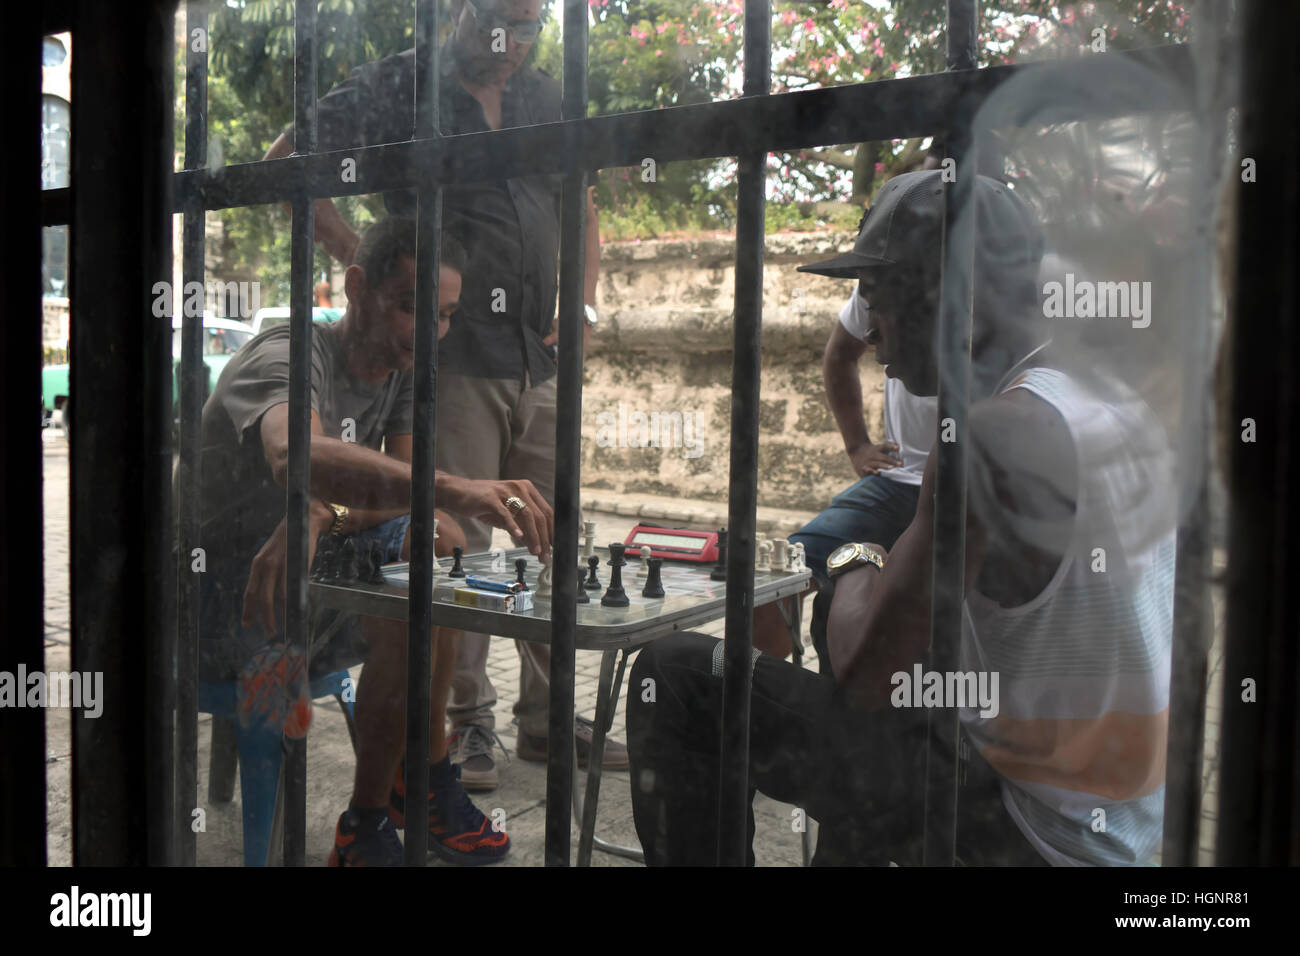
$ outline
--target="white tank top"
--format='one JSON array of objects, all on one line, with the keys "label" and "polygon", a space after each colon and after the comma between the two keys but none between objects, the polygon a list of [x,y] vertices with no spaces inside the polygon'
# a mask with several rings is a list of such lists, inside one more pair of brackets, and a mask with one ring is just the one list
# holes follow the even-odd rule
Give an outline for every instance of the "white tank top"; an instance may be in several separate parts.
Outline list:
[{"label": "white tank top", "polygon": [[1000,710],[995,718],[981,718],[977,709],[963,709],[961,718],[982,755],[1003,777],[1003,803],[1021,831],[1048,861],[1058,865],[1131,865],[1143,863],[1159,845],[1162,829],[1172,630],[1177,485],[1166,436],[1149,408],[1125,386],[1108,384],[1106,401],[1060,371],[1038,367],[1024,372],[1007,388],[1024,388],[1055,408],[1068,426],[1078,464],[1076,512],[1068,548],[1050,584],[1028,604],[1006,609],[973,589],[966,602],[962,668],[999,672]]}]

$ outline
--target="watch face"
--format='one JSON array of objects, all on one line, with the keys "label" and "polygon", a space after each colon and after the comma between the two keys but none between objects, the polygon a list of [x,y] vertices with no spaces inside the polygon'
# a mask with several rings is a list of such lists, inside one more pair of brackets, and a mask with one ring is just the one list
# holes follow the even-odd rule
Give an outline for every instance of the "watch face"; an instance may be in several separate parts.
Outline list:
[{"label": "watch face", "polygon": [[827,562],[828,569],[837,569],[855,556],[857,552],[857,545],[854,543],[848,543],[840,546],[828,557]]}]

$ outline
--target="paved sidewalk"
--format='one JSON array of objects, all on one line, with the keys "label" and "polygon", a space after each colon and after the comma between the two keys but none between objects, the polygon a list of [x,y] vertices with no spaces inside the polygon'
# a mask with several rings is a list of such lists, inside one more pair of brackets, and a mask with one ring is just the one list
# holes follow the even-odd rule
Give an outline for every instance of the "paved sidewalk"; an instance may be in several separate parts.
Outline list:
[{"label": "paved sidewalk", "polygon": [[[494,640],[490,652],[487,670],[498,690],[497,728],[510,752],[509,763],[498,753],[502,784],[494,793],[473,795],[482,811],[504,810],[514,849],[503,866],[542,865],[544,853],[545,766],[514,758],[515,732],[510,711],[518,688],[519,659],[510,640]],[[56,429],[46,429],[44,462],[46,669],[69,669],[69,536],[67,447]],[[342,714],[334,700],[317,701],[308,746],[308,864],[323,866],[331,846],[335,822],[350,794],[354,761]],[[726,524],[725,506],[714,503],[592,490],[582,495],[588,517],[597,522],[597,543],[621,540],[640,519],[707,529]],[[47,710],[47,770],[48,852],[51,865],[70,865],[70,718],[67,709]],[[213,806],[206,801],[211,717],[200,715],[199,806],[206,808],[207,831],[198,835],[199,865],[239,866],[242,860],[239,787],[234,802]],[[1216,641],[1211,660],[1210,702],[1206,717],[1201,865],[1213,865],[1213,828],[1217,819],[1220,701],[1222,682],[1222,588],[1213,587]],[[755,852],[759,865],[795,866],[801,863],[800,835],[792,829],[792,807],[759,795],[755,802],[756,829]],[[604,774],[597,834],[618,843],[636,845],[631,811],[628,772]],[[601,654],[579,651],[577,657],[575,704],[579,713],[593,717]],[[759,531],[770,535],[798,528],[810,517],[810,513],[759,508]],[[625,689],[616,712],[612,736],[624,740]],[[600,866],[638,865],[597,851],[592,862]],[[809,646],[804,666],[814,670],[818,665]],[[576,859],[578,833],[576,819],[572,832],[572,850]],[[702,630],[721,637],[722,621]],[[493,546],[510,544],[501,531]],[[804,621],[810,619],[810,600],[805,603]],[[1216,572],[1222,568],[1222,555],[1216,554]]]}]

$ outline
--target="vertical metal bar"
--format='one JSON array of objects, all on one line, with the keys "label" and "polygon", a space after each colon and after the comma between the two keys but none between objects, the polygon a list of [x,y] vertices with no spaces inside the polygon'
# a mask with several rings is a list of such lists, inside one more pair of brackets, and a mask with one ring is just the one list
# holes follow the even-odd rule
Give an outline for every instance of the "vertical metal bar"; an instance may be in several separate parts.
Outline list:
[{"label": "vertical metal bar", "polygon": [[[417,271],[413,438],[407,676],[405,787],[407,820],[427,821],[431,659],[430,637],[432,625],[436,438],[437,326],[441,216],[441,189],[427,178],[420,183],[417,204]],[[424,0],[417,6],[415,138],[425,139],[438,136],[438,95],[436,2]],[[407,826],[404,847],[407,866],[427,865],[428,827],[413,824]]]},{"label": "vertical metal bar", "polygon": [[[555,527],[551,613],[550,683],[545,838],[545,862],[548,867],[570,865],[573,772],[574,696],[575,685],[580,452],[587,171],[582,166],[578,141],[568,143],[573,170],[565,176],[562,197],[558,319],[560,351],[558,359],[555,497]],[[587,48],[588,8],[584,0],[564,0],[564,63],[562,119],[585,119],[587,108]]]},{"label": "vertical metal bar", "polygon": [[[937,453],[932,568],[931,635],[927,669],[942,672],[958,670],[964,587],[967,457],[971,325],[973,303],[974,189],[977,172],[976,150],[970,138],[969,109],[956,109],[957,124],[948,134],[949,155],[957,160],[957,178],[946,186],[938,347],[939,390],[938,422],[952,421],[954,441],[936,442]],[[956,847],[957,773],[960,733],[957,709],[929,709],[926,766],[925,823],[923,858],[925,865],[954,865]],[[954,754],[951,760],[940,759],[932,743],[941,734],[953,742]]]},{"label": "vertical metal bar", "polygon": [[[33,544],[43,540],[42,447],[40,432],[26,414],[8,414],[0,422],[0,479],[5,501],[17,504],[8,513],[0,547],[0,642],[0,669],[10,673],[43,671],[44,548]],[[0,221],[10,224],[13,240],[7,247],[6,267],[13,280],[13,315],[27,317],[41,315],[41,195],[33,186],[40,181],[41,155],[40,102],[42,71],[37,33],[22,18],[0,37],[0,84],[6,90],[14,111],[10,133],[15,139],[6,159],[7,188],[0,190]],[[0,727],[0,864],[34,867],[46,865],[45,712],[37,708],[6,709]],[[41,326],[34,320],[4,322],[0,330],[0,354],[5,357],[7,371],[1,389],[9,409],[27,409],[40,389]]]},{"label": "vertical metal bar", "polygon": [[[1254,159],[1258,168],[1279,170],[1277,189],[1238,182],[1239,206],[1232,339],[1231,453],[1228,457],[1231,500],[1219,810],[1216,865],[1300,865],[1300,783],[1296,775],[1296,755],[1300,747],[1300,702],[1294,690],[1300,681],[1300,589],[1300,564],[1294,543],[1300,538],[1300,512],[1294,491],[1300,481],[1300,452],[1295,443],[1300,395],[1297,280],[1294,265],[1300,252],[1296,223],[1300,220],[1294,174],[1300,163],[1296,125],[1276,120],[1296,115],[1300,76],[1293,38],[1300,34],[1300,7],[1256,2],[1242,5],[1243,86],[1240,101],[1241,156]],[[1242,441],[1245,418],[1255,422],[1255,441]],[[1247,701],[1247,682],[1253,681],[1254,696]]]},{"label": "vertical metal bar", "polygon": [[99,716],[91,718],[83,708],[72,710],[74,864],[81,865],[159,865],[172,863],[175,568],[171,552],[171,328],[152,317],[153,283],[170,276],[174,1],[124,5],[85,4],[77,7],[79,44],[72,65],[73,152],[72,283],[73,300],[71,389],[78,422],[71,449],[73,670],[102,677]]},{"label": "vertical metal bar", "polygon": [[[967,414],[969,399],[971,321],[973,308],[974,188],[978,167],[970,126],[973,104],[958,104],[947,142],[949,154],[958,163],[957,179],[945,189],[945,217],[942,253],[941,304],[937,362],[939,371],[938,422],[952,419],[955,441],[936,443],[937,452],[932,566],[931,637],[927,669],[943,672],[958,668],[964,586],[967,461]],[[931,709],[926,713],[930,731],[927,738],[923,858],[924,865],[955,865],[960,727],[957,709]],[[947,0],[947,69],[973,69],[976,65],[977,17],[974,0]],[[932,744],[942,729],[954,746],[952,760],[940,760]]]},{"label": "vertical metal bar", "polygon": [[976,69],[977,64],[978,16],[975,0],[946,0],[946,69],[950,71],[955,70]]},{"label": "vertical metal bar", "polygon": [[[201,450],[200,426],[206,369],[202,360],[202,315],[193,316],[185,309],[182,314],[182,340],[178,395],[180,408],[179,464],[177,473],[178,549],[177,737],[176,824],[180,865],[193,866],[196,859],[196,835],[189,825],[192,809],[198,806],[197,767],[198,728],[197,717],[198,648],[200,624],[199,577],[192,569],[192,551],[201,546],[200,458]],[[208,27],[207,0],[186,0],[186,80],[185,169],[203,168],[207,161],[207,43],[194,43],[196,30],[206,38]],[[201,194],[196,192],[184,197],[182,256],[183,287],[204,282],[205,218]]]},{"label": "vertical metal bar", "polygon": [[[1212,391],[1199,387],[1212,363],[1210,316],[1214,294],[1211,280],[1217,251],[1215,242],[1206,240],[1201,247],[1201,267],[1192,271],[1195,288],[1187,300],[1202,305],[1192,318],[1183,379],[1191,387],[1185,388],[1181,441],[1184,471],[1182,520],[1177,539],[1163,838],[1161,861],[1163,866],[1193,866],[1198,865],[1205,722],[1209,657],[1213,639],[1209,486],[1211,458],[1206,437],[1212,435],[1215,414]],[[1199,181],[1207,184],[1216,178],[1225,150],[1226,125],[1216,103],[1202,102],[1198,119],[1206,147],[1191,159]],[[1201,53],[1207,63],[1233,62],[1227,8],[1223,5],[1204,5],[1198,10]]]},{"label": "vertical metal bar", "polygon": [[[731,421],[731,439],[723,693],[719,789],[717,862],[721,865],[745,866],[749,852],[749,730],[752,664],[753,570],[756,522],[763,265],[766,150],[757,149],[739,157]],[[767,96],[770,90],[770,0],[746,0],[743,96]]]},{"label": "vertical metal bar", "polygon": [[[286,644],[306,656],[308,649],[308,579],[306,566],[310,477],[310,414],[314,205],[305,182],[294,190],[291,242],[290,353],[289,410],[289,454],[287,488],[287,535]],[[304,154],[316,151],[315,65],[316,0],[295,0],[295,56],[294,65],[295,153]],[[285,812],[283,848],[284,866],[301,866],[305,864],[306,820],[306,751],[304,739],[285,739]]]}]

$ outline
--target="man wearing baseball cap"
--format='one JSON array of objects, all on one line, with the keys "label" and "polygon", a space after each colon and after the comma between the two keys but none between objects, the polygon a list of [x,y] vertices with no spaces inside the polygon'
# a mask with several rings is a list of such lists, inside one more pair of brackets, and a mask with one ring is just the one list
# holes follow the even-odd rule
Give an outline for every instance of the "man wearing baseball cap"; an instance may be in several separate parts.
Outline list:
[{"label": "man wearing baseball cap", "polygon": [[[798,805],[820,822],[817,863],[918,863],[921,855],[926,753],[941,761],[961,755],[957,855],[970,863],[1091,865],[1140,864],[1156,849],[1161,833],[1172,609],[1173,517],[1165,503],[1173,465],[1163,433],[1149,408],[1124,384],[1053,355],[1036,283],[1044,242],[1031,212],[1007,185],[980,175],[976,183],[964,614],[959,673],[925,674],[930,636],[936,455],[926,462],[916,516],[891,549],[872,541],[850,542],[827,561],[832,595],[826,633],[831,672],[815,674],[769,656],[754,654],[750,741],[750,783],[774,799]],[[712,864],[715,852],[722,675],[722,642],[702,635],[681,635],[656,642],[640,653],[629,687],[656,686],[653,702],[630,692],[627,717],[635,823],[649,864]],[[884,185],[863,221],[853,251],[801,270],[857,281],[871,312],[876,359],[915,396],[934,396],[940,388],[936,356],[945,188],[938,170],[899,175]],[[928,731],[927,708],[958,707],[961,739]],[[1110,558],[1097,574],[1097,548]]]}]

